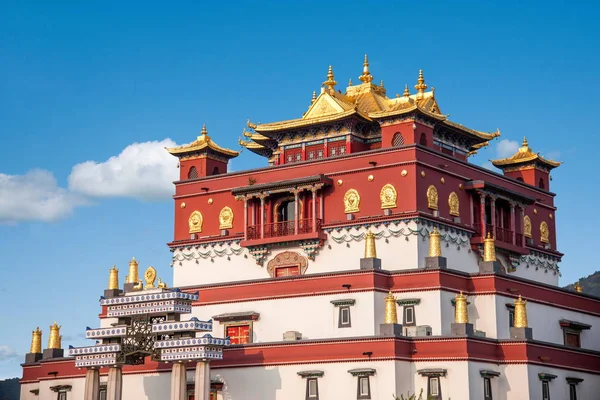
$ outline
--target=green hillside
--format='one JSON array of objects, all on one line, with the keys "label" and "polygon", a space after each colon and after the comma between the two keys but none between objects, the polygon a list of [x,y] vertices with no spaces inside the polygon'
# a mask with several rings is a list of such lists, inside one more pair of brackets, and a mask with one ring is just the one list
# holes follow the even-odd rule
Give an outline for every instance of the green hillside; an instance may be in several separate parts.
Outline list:
[{"label": "green hillside", "polygon": [[[579,280],[580,285],[582,285],[583,289],[583,293],[595,296],[600,297],[600,271],[598,271],[586,277]],[[573,290],[573,284],[566,286],[565,288]]]},{"label": "green hillside", "polygon": [[0,400],[19,400],[20,394],[20,387],[18,378],[11,378],[13,379],[0,380]]}]

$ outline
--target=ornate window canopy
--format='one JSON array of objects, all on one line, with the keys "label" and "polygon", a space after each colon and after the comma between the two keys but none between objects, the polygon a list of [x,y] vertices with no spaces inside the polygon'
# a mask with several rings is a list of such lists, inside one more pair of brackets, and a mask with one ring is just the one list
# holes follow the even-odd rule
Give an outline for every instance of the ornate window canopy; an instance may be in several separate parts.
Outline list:
[{"label": "ornate window canopy", "polygon": [[298,375],[303,378],[319,378],[324,376],[324,371],[320,370],[307,370],[305,371],[301,371],[297,372]]},{"label": "ornate window canopy", "polygon": [[376,371],[375,369],[371,368],[359,368],[355,369],[348,370],[348,372],[353,376],[371,376],[375,375]]},{"label": "ornate window canopy", "polygon": [[498,377],[502,374],[500,372],[489,370],[480,370],[480,373],[481,377],[487,378],[491,378]]},{"label": "ornate window canopy", "polygon": [[220,314],[212,317],[215,321],[224,322],[247,321],[255,321],[259,319],[260,314],[256,312],[252,311],[242,312],[232,313]]},{"label": "ornate window canopy", "polygon": [[592,325],[578,322],[564,319],[561,319],[559,322],[561,328],[567,328],[580,331],[583,330],[591,329]]},{"label": "ornate window canopy", "polygon": [[400,299],[396,300],[396,303],[400,306],[406,306],[419,305],[421,300],[420,298],[409,298],[407,299]]},{"label": "ornate window canopy", "polygon": [[447,373],[447,369],[437,369],[433,368],[435,369],[422,369],[417,371],[418,374],[422,376],[431,377],[445,377]]},{"label": "ornate window canopy", "polygon": [[296,252],[290,251],[286,251],[276,255],[274,258],[267,263],[267,271],[271,277],[275,277],[277,267],[286,267],[297,266],[299,270],[299,275],[304,275],[307,269],[308,265],[308,259]]},{"label": "ornate window canopy", "polygon": [[566,377],[566,380],[568,384],[574,384],[576,385],[584,381],[585,380],[581,378],[571,377]]},{"label": "ornate window canopy", "polygon": [[555,375],[547,373],[538,373],[538,378],[542,381],[551,381],[558,377]]},{"label": "ornate window canopy", "polygon": [[237,197],[238,196],[254,197],[266,192],[270,194],[289,192],[293,189],[303,189],[307,190],[313,187],[318,188],[332,184],[332,180],[324,175],[320,174],[303,178],[271,182],[251,185],[235,188],[232,190],[232,194]]},{"label": "ornate window canopy", "polygon": [[71,391],[72,387],[71,385],[59,385],[55,386],[51,386],[50,389],[54,392],[60,392]]},{"label": "ornate window canopy", "polygon": [[345,306],[351,306],[355,305],[356,300],[354,299],[340,299],[336,300],[332,300],[331,303],[332,304],[336,307]]}]

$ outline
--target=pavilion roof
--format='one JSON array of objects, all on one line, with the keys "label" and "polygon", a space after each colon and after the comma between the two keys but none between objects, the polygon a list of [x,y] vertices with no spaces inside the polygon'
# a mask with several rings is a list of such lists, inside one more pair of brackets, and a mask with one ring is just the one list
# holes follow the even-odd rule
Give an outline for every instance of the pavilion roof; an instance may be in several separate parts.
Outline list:
[{"label": "pavilion roof", "polygon": [[167,150],[171,155],[180,156],[192,153],[211,150],[213,152],[228,158],[233,158],[238,156],[240,152],[224,148],[216,144],[208,134],[205,123],[199,137],[193,142],[189,144],[174,148],[167,148]]},{"label": "pavilion roof", "polygon": [[539,153],[535,153],[529,146],[526,138],[524,138],[522,145],[514,155],[506,158],[495,160],[490,160],[494,166],[503,169],[511,166],[538,163],[549,169],[555,168],[561,165],[562,163],[542,157]]}]

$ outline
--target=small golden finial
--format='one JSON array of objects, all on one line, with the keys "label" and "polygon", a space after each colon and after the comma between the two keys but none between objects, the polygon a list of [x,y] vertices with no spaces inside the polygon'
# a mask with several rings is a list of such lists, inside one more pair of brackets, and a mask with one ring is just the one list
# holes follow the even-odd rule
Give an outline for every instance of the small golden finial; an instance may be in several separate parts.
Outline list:
[{"label": "small golden finial", "polygon": [[30,349],[30,353],[35,354],[41,354],[42,352],[42,332],[38,326],[35,331],[32,331],[32,340]]},{"label": "small golden finial", "polygon": [[201,135],[206,135],[208,134],[207,130],[206,123],[204,123],[201,131]]},{"label": "small golden finial", "polygon": [[580,283],[579,281],[574,284],[574,288],[575,292],[582,293],[583,291],[583,287]]},{"label": "small golden finial", "polygon": [[144,275],[146,283],[145,289],[150,289],[155,288],[154,281],[155,283],[157,273],[155,269],[151,266],[146,269]]},{"label": "small golden finial", "polygon": [[60,349],[61,347],[61,341],[60,330],[61,326],[57,325],[56,320],[53,325],[50,326],[50,331],[48,345],[48,349]]},{"label": "small golden finial", "polygon": [[425,80],[423,74],[423,70],[419,70],[418,83],[419,84],[415,85],[415,89],[417,89],[418,93],[421,94],[426,90],[428,86],[425,84]]},{"label": "small golden finial", "polygon": [[432,232],[431,232],[429,236],[430,240],[429,247],[429,257],[440,257],[442,256],[440,239],[440,234],[434,226],[434,228]]},{"label": "small golden finial", "polygon": [[523,298],[519,294],[519,298],[514,301],[514,320],[513,324],[515,328],[524,328],[528,327],[527,315],[526,306],[526,300],[521,299]]},{"label": "small golden finial", "polygon": [[364,258],[376,258],[377,256],[376,252],[375,235],[369,230],[366,235],[365,245],[365,249]]},{"label": "small golden finial", "polygon": [[403,95],[404,97],[408,97],[410,96],[410,92],[408,87],[408,83],[407,85],[406,83]]},{"label": "small golden finial", "polygon": [[312,95],[311,104],[315,102],[317,98],[316,91],[313,91]]},{"label": "small golden finial", "polygon": [[138,263],[135,258],[136,257],[132,257],[132,259],[129,263],[129,269],[127,279],[127,283],[135,283],[139,281],[138,270]]},{"label": "small golden finial", "polygon": [[359,79],[360,80],[364,83],[370,83],[373,79],[373,77],[370,72],[369,69],[368,55],[366,54],[365,53],[363,67],[363,72]]},{"label": "small golden finial", "polygon": [[380,83],[380,87],[382,87],[383,89],[384,85],[384,80],[381,80]]},{"label": "small golden finial", "polygon": [[348,84],[349,87],[353,86],[353,83],[351,78],[350,77]]},{"label": "small golden finial", "polygon": [[323,85],[327,87],[330,92],[335,90],[334,89],[335,85],[337,85],[337,83],[334,79],[334,75],[333,70],[331,65],[330,64],[328,71],[327,77],[327,81],[323,82]]},{"label": "small golden finial", "polygon": [[397,324],[398,322],[397,315],[396,300],[391,291],[391,289],[385,299],[385,306],[384,323],[389,324]]},{"label": "small golden finial", "polygon": [[488,232],[487,236],[484,240],[484,252],[483,261],[486,262],[492,262],[498,260],[496,259],[495,248],[495,241],[490,232]]},{"label": "small golden finial", "polygon": [[167,284],[160,279],[162,278],[158,278],[158,282],[157,287],[162,289],[167,288]]},{"label": "small golden finial", "polygon": [[138,280],[138,281],[133,287],[134,290],[142,290],[143,288],[143,284],[142,280]]},{"label": "small golden finial", "polygon": [[108,289],[111,290],[119,289],[118,276],[118,269],[115,268],[117,267],[113,265],[113,266],[109,271],[109,276]]},{"label": "small golden finial", "polygon": [[461,290],[460,294],[456,295],[455,300],[455,323],[469,323],[468,317],[467,300],[467,296],[463,295]]},{"label": "small golden finial", "polygon": [[522,148],[528,148],[529,146],[528,147],[528,142],[525,136],[524,137],[522,144]]}]

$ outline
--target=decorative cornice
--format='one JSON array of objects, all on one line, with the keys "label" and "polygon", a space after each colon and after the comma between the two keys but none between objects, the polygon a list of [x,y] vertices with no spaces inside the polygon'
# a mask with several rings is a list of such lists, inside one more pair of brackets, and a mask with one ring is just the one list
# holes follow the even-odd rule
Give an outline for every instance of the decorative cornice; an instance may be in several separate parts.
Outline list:
[{"label": "decorative cornice", "polygon": [[332,304],[337,307],[344,306],[351,306],[355,305],[356,300],[354,299],[340,299],[336,300],[332,300],[331,303]]},{"label": "decorative cornice", "polygon": [[320,370],[308,370],[306,371],[301,371],[297,372],[298,375],[303,378],[310,378],[319,377],[319,378],[324,376],[324,371]]},{"label": "decorative cornice", "polygon": [[491,378],[498,377],[502,374],[501,373],[496,371],[488,370],[480,370],[480,375],[483,377]]},{"label": "decorative cornice", "polygon": [[396,300],[396,303],[400,306],[409,306],[416,305],[420,304],[421,300],[420,298],[410,298],[406,299],[400,299]]},{"label": "decorative cornice", "polygon": [[348,372],[353,376],[371,376],[375,375],[376,371],[375,369],[371,368],[359,368],[355,369],[348,370]]},{"label": "decorative cornice", "polygon": [[542,381],[551,381],[558,377],[555,375],[547,373],[538,373],[538,378]]},{"label": "decorative cornice", "polygon": [[241,321],[255,321],[259,319],[260,315],[259,313],[252,311],[242,312],[232,313],[220,314],[212,317],[213,319],[222,323],[224,322]]},{"label": "decorative cornice", "polygon": [[417,370],[417,373],[422,376],[431,377],[445,377],[447,373],[447,369],[439,369],[434,368],[430,369],[423,369]]}]

